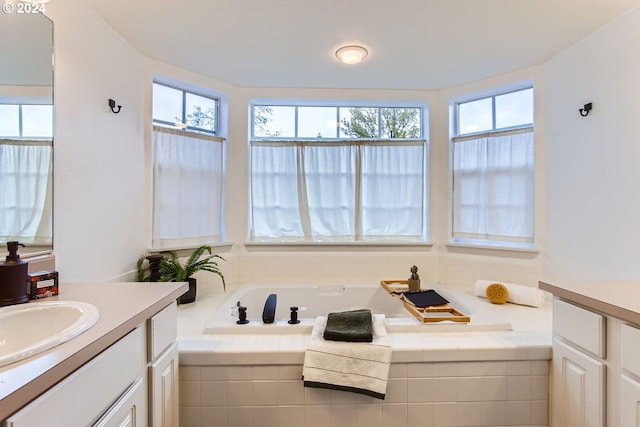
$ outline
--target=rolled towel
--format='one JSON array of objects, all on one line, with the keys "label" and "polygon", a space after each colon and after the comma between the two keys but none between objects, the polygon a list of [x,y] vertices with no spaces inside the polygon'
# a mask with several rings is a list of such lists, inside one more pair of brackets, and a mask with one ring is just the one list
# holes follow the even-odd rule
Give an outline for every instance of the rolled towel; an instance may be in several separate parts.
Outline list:
[{"label": "rolled towel", "polygon": [[508,297],[507,302],[515,304],[539,307],[545,303],[545,292],[538,288],[504,282],[485,280],[477,280],[475,283],[474,291],[476,295],[481,297],[486,298],[486,290],[489,285],[496,283],[500,284],[506,287],[508,291]]},{"label": "rolled towel", "polygon": [[373,338],[373,323],[371,310],[366,309],[332,313],[328,313],[326,325],[323,335],[324,340],[355,342],[372,342]]}]

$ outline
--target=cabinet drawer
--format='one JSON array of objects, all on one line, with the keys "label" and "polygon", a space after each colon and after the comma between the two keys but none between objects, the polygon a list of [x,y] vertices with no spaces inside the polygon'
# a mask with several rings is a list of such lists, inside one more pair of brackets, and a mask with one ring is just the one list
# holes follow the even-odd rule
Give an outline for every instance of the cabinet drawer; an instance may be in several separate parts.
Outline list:
[{"label": "cabinet drawer", "polygon": [[620,327],[621,356],[621,368],[638,377],[640,377],[640,330],[636,327],[626,324],[621,324]]},{"label": "cabinet drawer", "polygon": [[554,297],[553,310],[553,328],[554,334],[568,341],[600,358],[605,358],[605,316],[563,301]]},{"label": "cabinet drawer", "polygon": [[177,339],[177,307],[175,302],[173,302],[149,319],[149,361],[153,361],[172,343]]}]

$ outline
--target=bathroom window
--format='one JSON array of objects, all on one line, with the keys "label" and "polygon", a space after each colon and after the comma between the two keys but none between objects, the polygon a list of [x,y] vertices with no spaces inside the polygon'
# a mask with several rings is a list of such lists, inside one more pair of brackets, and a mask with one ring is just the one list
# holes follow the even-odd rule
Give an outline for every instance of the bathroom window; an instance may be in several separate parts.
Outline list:
[{"label": "bathroom window", "polygon": [[252,106],[251,173],[251,214],[250,237],[253,241],[357,242],[362,241],[424,241],[426,236],[426,141],[423,137],[424,108],[413,106],[370,106],[284,105],[262,104]]},{"label": "bathroom window", "polygon": [[452,138],[453,193],[452,198],[452,236],[454,242],[479,244],[529,246],[533,245],[534,209],[534,143],[533,120],[533,89],[529,87],[509,92],[455,103],[457,135]]},{"label": "bathroom window", "polygon": [[52,211],[51,206],[52,192],[53,148],[52,144],[53,132],[53,105],[37,104],[0,104],[0,189],[0,242],[18,240],[24,243],[39,244],[52,244]]},{"label": "bathroom window", "polygon": [[215,135],[219,135],[219,98],[208,96],[158,82],[153,82],[153,122],[158,125],[172,127],[189,131],[201,132]]},{"label": "bathroom window", "polygon": [[153,218],[152,247],[158,249],[170,247],[199,245],[205,243],[213,243],[222,241],[223,164],[225,139],[217,135],[219,123],[218,116],[218,99],[197,95],[181,89],[154,83],[153,115],[154,119],[152,148],[153,188]]}]

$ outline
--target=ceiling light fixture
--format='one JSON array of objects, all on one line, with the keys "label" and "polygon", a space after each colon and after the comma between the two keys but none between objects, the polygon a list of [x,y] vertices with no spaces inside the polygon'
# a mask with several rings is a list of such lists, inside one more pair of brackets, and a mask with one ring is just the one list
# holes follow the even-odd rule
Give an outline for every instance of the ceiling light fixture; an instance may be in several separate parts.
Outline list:
[{"label": "ceiling light fixture", "polygon": [[336,52],[336,57],[342,62],[349,65],[356,64],[362,61],[368,55],[368,51],[364,47],[355,45],[350,45],[339,48]]},{"label": "ceiling light fixture", "polygon": [[51,0],[20,0],[24,3],[41,4],[47,3]]}]

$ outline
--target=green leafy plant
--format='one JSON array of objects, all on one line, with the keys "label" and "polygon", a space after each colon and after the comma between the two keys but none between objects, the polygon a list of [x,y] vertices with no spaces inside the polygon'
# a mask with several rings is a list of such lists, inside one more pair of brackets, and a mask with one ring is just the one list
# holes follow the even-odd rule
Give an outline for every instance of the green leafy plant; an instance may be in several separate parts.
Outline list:
[{"label": "green leafy plant", "polygon": [[224,277],[218,266],[218,264],[215,259],[225,260],[220,255],[212,254],[212,250],[211,246],[203,245],[194,250],[183,265],[180,261],[176,251],[165,251],[160,253],[166,256],[162,261],[160,267],[161,276],[163,281],[168,280],[173,280],[177,282],[184,281],[198,271],[206,271],[217,274],[221,278],[224,290],[226,290],[226,285]]}]

